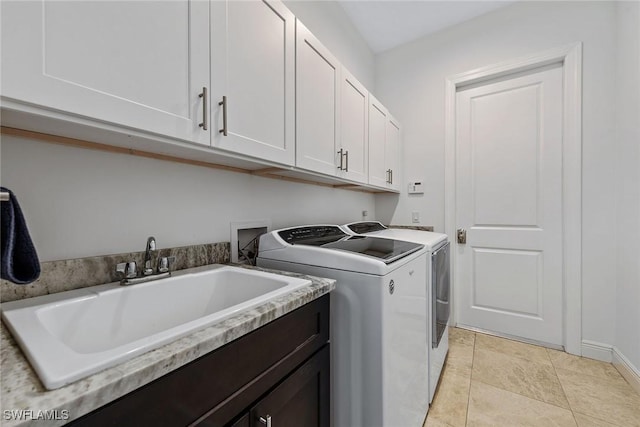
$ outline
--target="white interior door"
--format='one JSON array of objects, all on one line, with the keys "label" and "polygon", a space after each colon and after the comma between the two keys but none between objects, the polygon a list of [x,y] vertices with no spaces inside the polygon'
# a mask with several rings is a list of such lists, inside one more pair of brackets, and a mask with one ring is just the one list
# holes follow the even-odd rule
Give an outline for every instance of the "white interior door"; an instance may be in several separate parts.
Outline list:
[{"label": "white interior door", "polygon": [[454,286],[458,287],[457,320],[459,324],[556,345],[563,344],[562,173],[562,68],[560,64],[496,80],[480,83],[458,90],[456,104],[456,210],[457,226],[466,230],[466,244],[457,244],[456,279]]}]

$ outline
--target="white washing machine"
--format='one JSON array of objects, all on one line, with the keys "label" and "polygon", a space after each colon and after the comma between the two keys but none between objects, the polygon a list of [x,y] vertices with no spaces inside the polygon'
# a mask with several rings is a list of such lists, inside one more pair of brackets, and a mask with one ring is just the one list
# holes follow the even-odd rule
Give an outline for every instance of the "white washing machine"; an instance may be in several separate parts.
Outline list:
[{"label": "white washing machine", "polygon": [[398,229],[388,228],[376,221],[364,221],[342,225],[343,230],[354,235],[362,235],[398,239],[423,244],[428,254],[426,280],[428,316],[429,368],[429,402],[432,402],[448,350],[448,328],[450,308],[449,302],[450,290],[450,260],[448,236],[445,234],[407,229]]},{"label": "white washing machine", "polygon": [[261,236],[259,245],[257,261],[258,266],[337,279],[336,289],[331,294],[331,364],[332,422],[333,427],[420,427],[428,410],[429,394],[426,334],[427,330],[426,289],[426,253],[423,245],[417,243],[346,234],[339,226],[317,225],[278,230]]}]

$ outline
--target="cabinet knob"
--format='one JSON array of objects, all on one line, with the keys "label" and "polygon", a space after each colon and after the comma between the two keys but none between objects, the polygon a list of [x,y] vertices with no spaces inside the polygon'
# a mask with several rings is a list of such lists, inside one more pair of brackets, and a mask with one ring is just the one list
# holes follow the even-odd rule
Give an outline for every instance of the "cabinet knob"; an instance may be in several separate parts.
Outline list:
[{"label": "cabinet knob", "polygon": [[262,424],[266,425],[266,427],[271,427],[272,425],[271,421],[271,417],[270,415],[266,415],[266,417],[260,417],[259,420]]}]

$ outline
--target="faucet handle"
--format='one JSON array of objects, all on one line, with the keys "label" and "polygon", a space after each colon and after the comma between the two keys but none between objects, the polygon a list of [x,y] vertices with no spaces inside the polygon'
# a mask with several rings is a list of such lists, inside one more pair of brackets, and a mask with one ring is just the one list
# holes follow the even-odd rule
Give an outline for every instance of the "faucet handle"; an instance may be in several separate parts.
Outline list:
[{"label": "faucet handle", "polygon": [[163,273],[168,272],[175,262],[175,256],[171,256],[167,257],[160,257],[158,260],[158,264],[157,269],[159,273]]},{"label": "faucet handle", "polygon": [[125,278],[135,278],[137,275],[137,266],[135,261],[128,261],[130,262],[121,263],[117,264],[116,268],[116,272],[121,274]]}]

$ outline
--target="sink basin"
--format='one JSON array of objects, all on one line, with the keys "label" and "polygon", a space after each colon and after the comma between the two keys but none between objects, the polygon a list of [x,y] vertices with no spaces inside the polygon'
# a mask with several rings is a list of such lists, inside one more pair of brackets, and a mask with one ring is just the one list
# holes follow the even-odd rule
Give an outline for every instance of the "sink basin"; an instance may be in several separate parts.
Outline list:
[{"label": "sink basin", "polygon": [[1,304],[2,317],[47,389],[55,389],[196,331],[312,283],[307,280],[230,266],[210,266],[191,272],[185,270],[165,279],[124,287],[115,283]]}]

